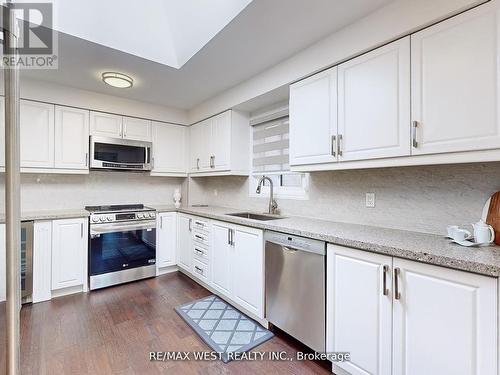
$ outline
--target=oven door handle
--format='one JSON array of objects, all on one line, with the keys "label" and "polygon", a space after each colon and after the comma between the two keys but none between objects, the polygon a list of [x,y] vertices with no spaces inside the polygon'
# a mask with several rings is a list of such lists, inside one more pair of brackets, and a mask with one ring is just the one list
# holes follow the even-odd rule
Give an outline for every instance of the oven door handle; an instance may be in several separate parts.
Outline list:
[{"label": "oven door handle", "polygon": [[146,221],[138,223],[129,224],[119,223],[102,224],[90,225],[90,234],[93,235],[100,234],[121,232],[125,231],[155,229],[156,227],[156,220]]}]

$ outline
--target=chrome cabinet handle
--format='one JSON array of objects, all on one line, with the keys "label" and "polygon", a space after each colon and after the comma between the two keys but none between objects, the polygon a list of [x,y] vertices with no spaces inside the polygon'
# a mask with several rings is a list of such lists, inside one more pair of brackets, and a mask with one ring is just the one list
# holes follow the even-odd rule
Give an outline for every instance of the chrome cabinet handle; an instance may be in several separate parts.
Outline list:
[{"label": "chrome cabinet handle", "polygon": [[205,239],[201,236],[197,235],[195,235],[195,237],[201,240],[203,240]]},{"label": "chrome cabinet handle", "polygon": [[228,239],[227,237],[228,241],[228,245],[231,245],[231,229],[228,228],[227,231],[228,229]]},{"label": "chrome cabinet handle", "polygon": [[210,156],[210,168],[215,168],[215,156]]},{"label": "chrome cabinet handle", "polygon": [[201,250],[197,248],[195,248],[195,251],[201,255],[202,255],[206,254]]},{"label": "chrome cabinet handle", "polygon": [[201,158],[197,158],[196,165],[196,166],[199,171],[200,167],[199,165],[200,159]]},{"label": "chrome cabinet handle", "polygon": [[195,266],[195,269],[198,273],[203,275],[204,274],[203,269],[199,268],[201,267]]},{"label": "chrome cabinet handle", "polygon": [[163,225],[163,216],[160,216],[160,229],[162,229]]},{"label": "chrome cabinet handle", "polygon": [[389,293],[389,291],[387,287],[387,273],[389,269],[389,266],[387,265],[383,265],[382,273],[383,287],[383,295],[387,296]]},{"label": "chrome cabinet handle", "polygon": [[413,121],[412,124],[412,144],[413,148],[417,148],[418,147],[417,134],[418,121]]},{"label": "chrome cabinet handle", "polygon": [[394,297],[396,300],[400,300],[401,298],[401,294],[399,290],[399,282],[400,270],[399,268],[395,268],[394,271],[394,283],[395,287],[394,292]]},{"label": "chrome cabinet handle", "polygon": [[191,233],[192,229],[192,220],[190,217],[189,222],[189,230]]},{"label": "chrome cabinet handle", "polygon": [[83,238],[83,234],[84,230],[83,225],[84,227],[83,221],[81,224],[81,238]]},{"label": "chrome cabinet handle", "polygon": [[343,155],[342,148],[342,143],[343,137],[340,133],[338,136],[337,145],[337,150],[338,156],[342,156]]},{"label": "chrome cabinet handle", "polygon": [[336,155],[336,150],[337,146],[336,141],[336,135],[332,135],[331,138],[331,154],[334,158]]},{"label": "chrome cabinet handle", "polygon": [[85,160],[85,166],[88,167],[89,157],[89,153],[86,153]]},{"label": "chrome cabinet handle", "polygon": [[235,245],[234,238],[234,229],[229,230],[231,231],[231,243],[229,243],[233,246]]}]

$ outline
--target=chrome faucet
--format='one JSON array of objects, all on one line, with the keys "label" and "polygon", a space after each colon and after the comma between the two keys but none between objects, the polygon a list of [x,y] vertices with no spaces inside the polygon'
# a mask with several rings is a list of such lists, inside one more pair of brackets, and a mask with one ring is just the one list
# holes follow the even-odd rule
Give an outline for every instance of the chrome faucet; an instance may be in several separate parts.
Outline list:
[{"label": "chrome faucet", "polygon": [[270,214],[276,214],[276,211],[278,207],[278,205],[274,198],[273,189],[273,184],[272,180],[268,177],[266,176],[262,176],[258,183],[257,190],[256,188],[256,193],[259,194],[261,193],[261,187],[263,184],[265,180],[269,181],[270,187],[270,196],[268,212]]}]

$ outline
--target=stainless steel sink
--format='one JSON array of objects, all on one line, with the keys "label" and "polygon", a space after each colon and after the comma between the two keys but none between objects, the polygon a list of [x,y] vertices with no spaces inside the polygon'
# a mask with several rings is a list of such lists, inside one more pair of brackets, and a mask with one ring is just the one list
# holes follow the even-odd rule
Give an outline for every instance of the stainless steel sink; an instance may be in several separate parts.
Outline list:
[{"label": "stainless steel sink", "polygon": [[232,216],[250,219],[262,221],[267,221],[272,220],[283,219],[284,217],[282,216],[266,214],[259,214],[247,212],[243,212],[239,213],[232,213],[227,215]]}]

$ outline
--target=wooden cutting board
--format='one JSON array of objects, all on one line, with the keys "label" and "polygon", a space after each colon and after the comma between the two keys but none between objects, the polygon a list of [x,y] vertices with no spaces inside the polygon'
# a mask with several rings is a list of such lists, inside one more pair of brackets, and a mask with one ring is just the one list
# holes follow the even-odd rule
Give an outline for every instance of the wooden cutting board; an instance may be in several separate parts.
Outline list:
[{"label": "wooden cutting board", "polygon": [[486,223],[490,225],[494,228],[495,234],[495,244],[500,245],[500,192],[495,192],[492,196],[489,201],[489,205],[486,218]]}]

